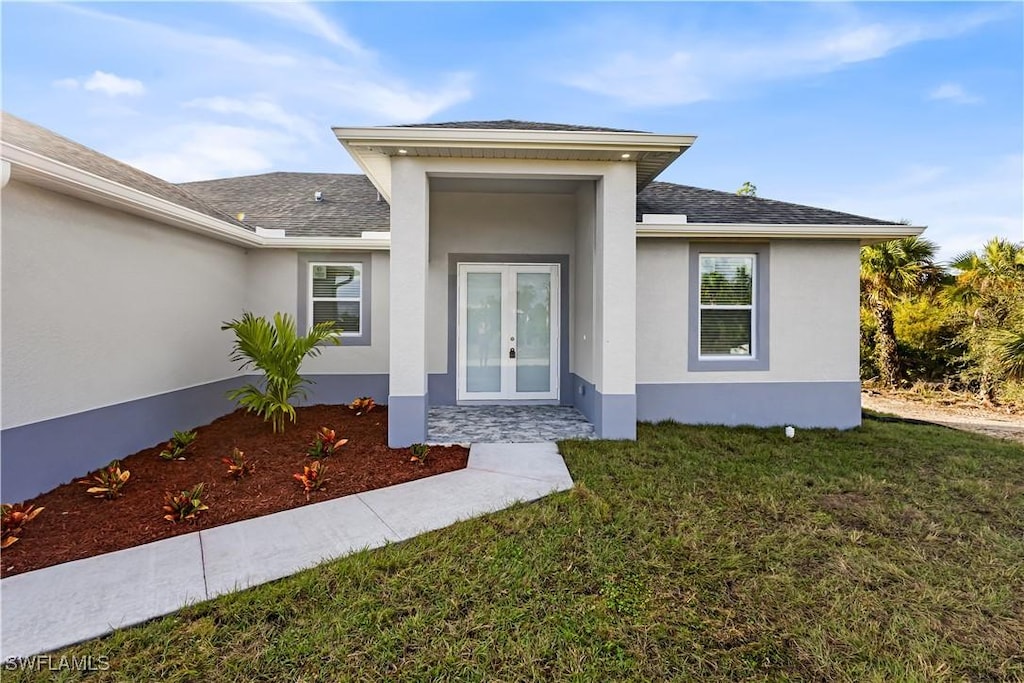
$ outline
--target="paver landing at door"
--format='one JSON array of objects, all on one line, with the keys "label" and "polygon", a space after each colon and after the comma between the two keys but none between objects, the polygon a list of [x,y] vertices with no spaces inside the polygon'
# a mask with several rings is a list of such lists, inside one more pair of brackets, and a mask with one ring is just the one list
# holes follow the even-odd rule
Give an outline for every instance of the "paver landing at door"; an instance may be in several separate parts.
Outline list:
[{"label": "paver landing at door", "polygon": [[450,443],[470,444],[475,443],[531,443],[572,439],[595,439],[594,427],[576,408],[561,406],[440,406],[430,408],[428,415],[428,441],[435,444]]}]

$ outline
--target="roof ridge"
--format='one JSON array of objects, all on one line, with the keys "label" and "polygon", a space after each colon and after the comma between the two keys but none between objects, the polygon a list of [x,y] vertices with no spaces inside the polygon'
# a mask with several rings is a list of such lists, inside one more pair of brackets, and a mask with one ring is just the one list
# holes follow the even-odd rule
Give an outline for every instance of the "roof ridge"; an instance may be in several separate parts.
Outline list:
[{"label": "roof ridge", "polygon": [[532,130],[536,131],[589,132],[649,133],[647,131],[575,124],[569,124],[552,122],[532,121],[520,119],[505,118],[503,119],[429,122],[406,124],[393,124],[383,127],[400,128],[440,128],[490,130]]}]

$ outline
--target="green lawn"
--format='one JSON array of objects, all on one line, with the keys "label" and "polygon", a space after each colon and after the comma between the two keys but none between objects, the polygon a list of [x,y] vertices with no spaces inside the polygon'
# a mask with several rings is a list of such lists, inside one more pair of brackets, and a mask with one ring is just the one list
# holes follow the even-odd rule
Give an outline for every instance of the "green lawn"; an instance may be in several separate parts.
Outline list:
[{"label": "green lawn", "polygon": [[[109,655],[112,666],[99,680],[252,681],[413,680],[559,681],[760,680],[1024,680],[1024,447],[942,428],[867,420],[862,428],[847,432],[801,430],[789,441],[777,430],[641,425],[638,442],[564,442],[562,448],[578,488],[380,550],[362,553],[259,588],[219,599],[61,652],[66,656]],[[27,680],[26,675],[5,672],[4,680]]]}]

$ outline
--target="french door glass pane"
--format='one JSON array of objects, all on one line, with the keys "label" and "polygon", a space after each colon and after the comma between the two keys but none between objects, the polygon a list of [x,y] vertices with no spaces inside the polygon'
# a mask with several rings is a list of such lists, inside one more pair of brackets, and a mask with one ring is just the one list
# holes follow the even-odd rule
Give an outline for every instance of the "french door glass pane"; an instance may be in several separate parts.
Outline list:
[{"label": "french door glass pane", "polygon": [[500,273],[486,273],[468,272],[466,276],[466,368],[467,392],[484,393],[501,392],[501,327],[502,285]]},{"label": "french door glass pane", "polygon": [[551,273],[517,273],[516,306],[516,392],[550,392],[551,373]]}]

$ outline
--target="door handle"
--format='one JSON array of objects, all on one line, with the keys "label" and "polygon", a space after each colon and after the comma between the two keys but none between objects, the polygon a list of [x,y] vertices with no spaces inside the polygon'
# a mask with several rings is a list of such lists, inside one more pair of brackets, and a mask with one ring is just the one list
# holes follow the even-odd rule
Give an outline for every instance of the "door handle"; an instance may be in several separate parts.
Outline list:
[{"label": "door handle", "polygon": [[511,347],[509,351],[509,358],[511,359],[515,359],[516,357],[516,352],[514,347]]}]

